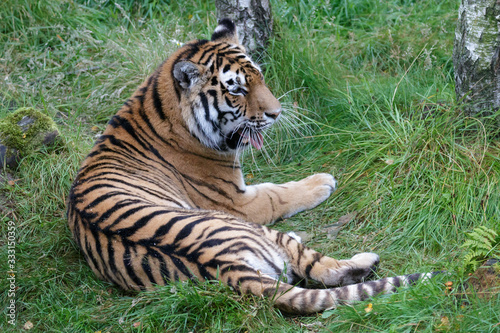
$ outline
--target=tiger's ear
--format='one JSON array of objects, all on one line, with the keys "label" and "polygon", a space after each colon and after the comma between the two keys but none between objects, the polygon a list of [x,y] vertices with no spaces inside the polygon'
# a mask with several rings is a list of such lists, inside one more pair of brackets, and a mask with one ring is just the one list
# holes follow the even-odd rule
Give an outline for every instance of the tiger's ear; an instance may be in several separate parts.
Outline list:
[{"label": "tiger's ear", "polygon": [[212,41],[223,42],[234,44],[240,44],[234,22],[228,18],[225,18],[220,20],[218,25],[214,31],[211,38]]},{"label": "tiger's ear", "polygon": [[184,60],[175,63],[173,70],[173,75],[183,89],[188,89],[195,85],[200,78],[201,74],[200,70],[197,65],[190,61]]}]

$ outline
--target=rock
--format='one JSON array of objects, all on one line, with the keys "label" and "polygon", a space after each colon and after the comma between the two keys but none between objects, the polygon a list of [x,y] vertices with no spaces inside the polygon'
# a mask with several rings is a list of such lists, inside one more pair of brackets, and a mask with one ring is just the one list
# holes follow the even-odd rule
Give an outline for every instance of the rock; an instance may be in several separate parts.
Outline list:
[{"label": "rock", "polygon": [[19,109],[0,120],[0,167],[6,166],[12,169],[16,168],[21,158],[38,149],[43,146],[49,146],[55,143],[59,136],[59,132],[55,123],[50,117],[33,108],[28,107]]}]

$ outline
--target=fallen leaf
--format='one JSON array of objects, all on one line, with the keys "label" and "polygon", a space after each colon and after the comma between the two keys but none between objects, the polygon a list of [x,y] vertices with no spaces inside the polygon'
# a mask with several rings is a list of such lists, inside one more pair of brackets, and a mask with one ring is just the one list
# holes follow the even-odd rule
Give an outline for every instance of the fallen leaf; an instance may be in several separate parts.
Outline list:
[{"label": "fallen leaf", "polygon": [[324,327],[323,323],[317,321],[308,324],[300,322],[299,325],[302,327],[315,330],[319,329],[320,327]]},{"label": "fallen leaf", "polygon": [[325,227],[324,230],[327,234],[328,239],[335,239],[343,226],[348,223],[352,221],[357,215],[357,211],[355,211],[348,214],[341,216],[336,223]]},{"label": "fallen leaf", "polygon": [[444,330],[448,331],[450,328],[450,322],[448,317],[446,316],[442,316],[440,319],[440,324],[435,328],[439,331]]},{"label": "fallen leaf", "polygon": [[141,322],[134,322],[132,326],[135,327],[140,327],[141,326]]},{"label": "fallen leaf", "polygon": [[357,216],[357,212],[355,211],[348,214],[344,215],[340,217],[337,223],[339,224],[341,223],[342,225],[346,224],[350,222]]},{"label": "fallen leaf", "polygon": [[29,330],[33,328],[34,326],[32,322],[31,321],[27,321],[23,326],[23,327],[25,330]]}]

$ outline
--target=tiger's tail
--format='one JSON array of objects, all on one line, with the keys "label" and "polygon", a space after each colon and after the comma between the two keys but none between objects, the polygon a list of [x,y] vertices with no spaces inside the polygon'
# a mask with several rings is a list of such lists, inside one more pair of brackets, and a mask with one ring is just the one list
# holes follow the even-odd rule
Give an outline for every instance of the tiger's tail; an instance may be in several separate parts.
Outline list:
[{"label": "tiger's tail", "polygon": [[273,298],[276,307],[288,313],[301,314],[308,314],[320,312],[335,308],[340,305],[366,300],[373,296],[392,293],[401,287],[408,287],[416,284],[418,280],[425,281],[442,272],[432,272],[430,273],[419,273],[386,278],[339,287],[327,289],[305,289],[281,282],[277,284],[275,280],[271,279],[267,281],[260,276],[262,290],[245,290],[248,292],[258,295],[262,295]]}]

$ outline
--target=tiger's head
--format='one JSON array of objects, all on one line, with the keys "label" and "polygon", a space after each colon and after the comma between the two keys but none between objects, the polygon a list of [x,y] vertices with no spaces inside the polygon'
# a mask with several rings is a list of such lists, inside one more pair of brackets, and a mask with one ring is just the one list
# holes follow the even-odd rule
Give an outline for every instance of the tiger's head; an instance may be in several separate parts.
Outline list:
[{"label": "tiger's head", "polygon": [[200,40],[189,43],[183,47],[174,61],[172,68],[172,74],[180,102],[182,117],[192,135],[196,137],[204,146],[223,152],[229,152],[237,150],[250,144],[258,150],[263,146],[263,138],[262,131],[270,127],[278,118],[281,112],[281,105],[265,84],[261,70],[246,54],[244,48],[239,42],[234,23],[228,19],[223,19],[216,28],[210,41]]}]

